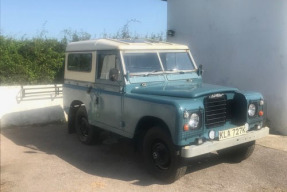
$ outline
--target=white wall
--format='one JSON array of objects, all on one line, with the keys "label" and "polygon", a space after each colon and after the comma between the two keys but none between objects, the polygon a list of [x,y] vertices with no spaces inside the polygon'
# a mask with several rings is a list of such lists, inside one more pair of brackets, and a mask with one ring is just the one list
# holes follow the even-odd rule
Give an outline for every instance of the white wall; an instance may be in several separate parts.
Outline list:
[{"label": "white wall", "polygon": [[[61,96],[49,95],[41,95],[30,97],[26,97],[21,101],[16,98],[20,96],[19,92],[22,88],[19,86],[0,86],[0,128],[3,128],[13,126],[18,126],[38,124],[54,122],[65,121],[66,118],[63,109],[63,100]],[[38,86],[29,86],[32,87],[40,87]],[[50,86],[49,84],[45,87]]]},{"label": "white wall", "polygon": [[168,37],[168,41],[187,44],[189,45],[197,64],[204,64],[204,81],[209,83],[233,86],[245,90],[253,90],[261,92],[265,97],[267,108],[267,116],[271,128],[287,136],[287,46],[287,0],[168,0],[168,20],[167,29],[171,29],[175,31],[175,37]]}]

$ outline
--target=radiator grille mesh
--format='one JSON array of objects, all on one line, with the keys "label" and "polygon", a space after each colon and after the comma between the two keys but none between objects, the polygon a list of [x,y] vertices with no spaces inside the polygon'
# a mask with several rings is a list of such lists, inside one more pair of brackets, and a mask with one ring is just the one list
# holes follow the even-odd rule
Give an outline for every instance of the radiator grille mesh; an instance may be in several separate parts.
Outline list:
[{"label": "radiator grille mesh", "polygon": [[220,126],[226,123],[227,115],[227,99],[226,95],[222,94],[216,94],[209,96],[204,99],[205,115],[205,124],[207,128],[216,127],[216,126]]}]

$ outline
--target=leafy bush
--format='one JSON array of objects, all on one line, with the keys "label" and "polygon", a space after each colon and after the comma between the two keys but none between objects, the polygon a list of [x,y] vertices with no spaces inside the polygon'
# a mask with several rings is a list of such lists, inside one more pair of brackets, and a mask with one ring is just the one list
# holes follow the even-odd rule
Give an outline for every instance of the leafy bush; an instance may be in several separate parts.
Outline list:
[{"label": "leafy bush", "polygon": [[2,36],[0,36],[0,53],[1,57],[0,62],[0,85],[23,84],[35,84],[52,83],[56,83],[60,82],[63,78],[62,71],[64,59],[65,44],[60,42],[55,39],[49,39],[39,38],[19,40]]}]

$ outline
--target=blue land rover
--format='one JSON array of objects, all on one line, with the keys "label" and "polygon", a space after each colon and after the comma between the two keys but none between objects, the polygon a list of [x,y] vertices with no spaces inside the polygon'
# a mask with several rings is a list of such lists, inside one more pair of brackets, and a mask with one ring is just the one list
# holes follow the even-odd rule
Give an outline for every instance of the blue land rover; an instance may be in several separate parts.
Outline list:
[{"label": "blue land rover", "polygon": [[202,67],[197,67],[193,58],[187,46],[165,42],[159,42],[148,40],[129,40],[99,39],[69,43],[66,49],[64,95],[64,108],[68,116],[68,133],[76,132],[80,141],[86,144],[91,144],[96,137],[100,128],[134,140],[141,150],[148,170],[153,175],[159,179],[168,182],[173,182],[185,174],[186,168],[185,159],[216,151],[221,155],[232,161],[239,162],[249,157],[253,152],[255,145],[255,140],[265,136],[269,133],[269,128],[263,126],[264,104],[263,96],[259,93],[253,92],[243,92],[233,88],[202,83]]}]

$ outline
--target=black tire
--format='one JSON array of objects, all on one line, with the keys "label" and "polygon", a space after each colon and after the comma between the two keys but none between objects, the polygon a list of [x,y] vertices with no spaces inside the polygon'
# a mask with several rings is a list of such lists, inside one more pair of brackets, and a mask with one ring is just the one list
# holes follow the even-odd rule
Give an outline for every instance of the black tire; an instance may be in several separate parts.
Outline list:
[{"label": "black tire", "polygon": [[246,159],[251,156],[255,148],[255,141],[251,141],[253,142],[250,142],[242,144],[229,148],[221,150],[218,151],[218,154],[222,157],[230,162],[238,163]]},{"label": "black tire", "polygon": [[181,177],[185,175],[186,170],[186,166],[182,165],[180,156],[177,154],[178,152],[176,148],[172,142],[172,138],[166,131],[159,127],[152,127],[146,132],[143,142],[143,154],[146,166],[149,172],[154,176],[160,180],[164,182],[171,183],[175,181]]},{"label": "black tire", "polygon": [[76,114],[75,123],[75,127],[79,140],[83,143],[89,145],[91,145],[93,142],[95,134],[95,131],[93,127],[89,124],[88,119],[87,113],[85,107],[82,106],[77,110]]}]

